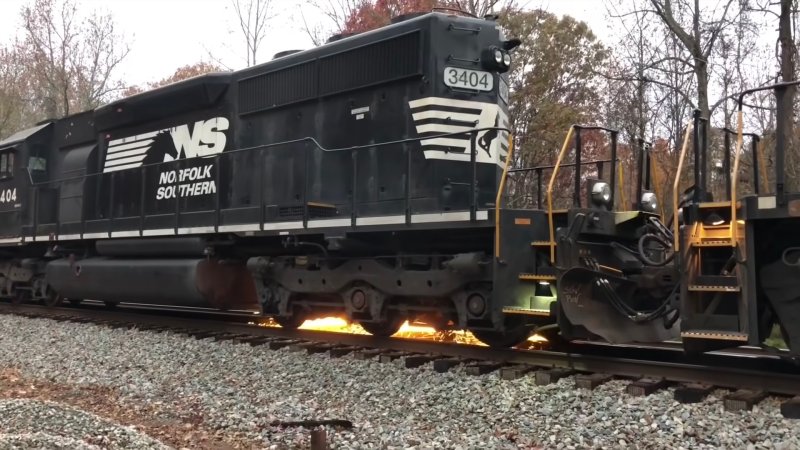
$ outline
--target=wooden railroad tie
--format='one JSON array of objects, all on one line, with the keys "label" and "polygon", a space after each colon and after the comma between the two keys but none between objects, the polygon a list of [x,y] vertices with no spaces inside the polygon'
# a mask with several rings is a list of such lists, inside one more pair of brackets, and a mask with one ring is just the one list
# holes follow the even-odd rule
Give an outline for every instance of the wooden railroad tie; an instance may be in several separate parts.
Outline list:
[{"label": "wooden railroad tie", "polygon": [[701,402],[713,391],[714,387],[711,385],[695,383],[687,383],[676,388],[674,394],[674,399],[680,403],[697,403]]},{"label": "wooden railroad tie", "polygon": [[743,390],[738,390],[726,396],[723,403],[726,410],[731,411],[748,411],[752,409],[752,407],[766,397],[766,392],[764,391]]},{"label": "wooden railroad tie", "polygon": [[535,380],[537,385],[546,385],[558,382],[561,379],[571,375],[575,374],[575,371],[571,369],[559,368],[552,369],[546,370],[536,372],[536,376]]},{"label": "wooden railroad tie", "polygon": [[780,408],[782,415],[786,418],[796,419],[800,419],[800,396],[796,396],[782,403]]},{"label": "wooden railroad tie", "polygon": [[611,380],[614,377],[610,374],[600,373],[594,373],[592,374],[580,374],[576,375],[575,380],[575,384],[577,389],[583,389],[592,390],[601,385]]},{"label": "wooden railroad tie", "polygon": [[466,373],[470,375],[481,375],[489,373],[494,371],[506,365],[504,363],[488,361],[478,361],[467,365],[466,369]]},{"label": "wooden railroad tie", "polygon": [[538,368],[536,366],[524,365],[513,365],[515,366],[502,367],[500,370],[500,375],[501,379],[506,380],[513,380],[521,378],[525,376]]},{"label": "wooden railroad tie", "polygon": [[668,384],[665,379],[641,378],[630,383],[626,388],[626,393],[632,396],[646,396],[658,390],[665,388]]}]

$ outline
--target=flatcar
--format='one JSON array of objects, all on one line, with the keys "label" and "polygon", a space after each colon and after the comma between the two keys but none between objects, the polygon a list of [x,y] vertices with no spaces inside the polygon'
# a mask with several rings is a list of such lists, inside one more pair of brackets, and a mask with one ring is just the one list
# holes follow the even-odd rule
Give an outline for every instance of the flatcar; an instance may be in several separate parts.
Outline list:
[{"label": "flatcar", "polygon": [[[738,126],[736,131],[724,130],[723,160],[719,165],[723,175],[724,191],[715,199],[709,186],[708,120],[696,112],[693,121],[686,128],[673,185],[671,216],[665,225],[657,217],[606,211],[602,208],[570,210],[566,224],[557,234],[558,246],[558,320],[562,337],[569,339],[599,339],[614,343],[627,342],[657,342],[679,338],[687,352],[698,353],[736,346],[764,346],[776,325],[780,330],[788,353],[778,353],[789,358],[800,357],[800,289],[798,271],[800,264],[800,239],[796,231],[800,221],[800,193],[789,191],[786,181],[787,125],[790,121],[779,108],[771,174],[767,172],[768,160],[756,136],[750,133],[751,191],[744,196],[740,162],[744,156],[743,109],[745,96],[757,91],[773,90],[778,104],[784,104],[787,90],[800,82],[788,82],[745,91],[738,96]],[[682,178],[689,173],[692,185],[685,192],[680,189]],[[686,154],[692,142],[694,160],[691,168]],[[736,135],[736,148],[731,152],[730,137]]]}]

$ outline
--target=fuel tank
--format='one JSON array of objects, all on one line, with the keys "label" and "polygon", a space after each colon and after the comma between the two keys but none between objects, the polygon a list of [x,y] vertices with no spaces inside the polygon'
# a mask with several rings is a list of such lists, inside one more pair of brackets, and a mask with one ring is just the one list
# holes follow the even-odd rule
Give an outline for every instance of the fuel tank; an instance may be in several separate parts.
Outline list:
[{"label": "fuel tank", "polygon": [[257,309],[258,305],[253,281],[245,265],[235,262],[223,262],[213,259],[163,259],[94,257],[80,260],[61,259],[50,262],[46,269],[46,279],[50,286],[64,298],[70,298],[180,306],[202,307],[220,309]]}]

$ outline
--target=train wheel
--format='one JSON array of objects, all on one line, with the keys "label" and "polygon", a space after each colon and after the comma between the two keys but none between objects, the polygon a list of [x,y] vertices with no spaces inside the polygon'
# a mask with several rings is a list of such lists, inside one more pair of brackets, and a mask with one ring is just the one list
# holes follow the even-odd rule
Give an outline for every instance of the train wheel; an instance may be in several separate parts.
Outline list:
[{"label": "train wheel", "polygon": [[522,320],[506,319],[505,327],[505,331],[501,331],[478,329],[472,329],[470,330],[476,338],[491,347],[496,348],[507,348],[515,346],[522,343],[532,335],[535,328],[531,325],[527,324]]},{"label": "train wheel", "polygon": [[29,301],[31,297],[31,291],[22,289],[17,289],[14,295],[11,299],[11,304],[17,305],[25,303]]},{"label": "train wheel", "polygon": [[108,301],[104,301],[105,306],[109,309],[113,309],[117,308],[118,304],[118,302]]},{"label": "train wheel", "polygon": [[302,312],[299,308],[294,308],[289,316],[273,316],[274,320],[283,328],[290,329],[296,329],[300,327],[307,319],[307,315]]},{"label": "train wheel", "polygon": [[83,299],[77,298],[71,298],[67,301],[73,306],[79,306],[82,302]]},{"label": "train wheel", "polygon": [[64,301],[63,297],[55,291],[49,288],[47,295],[41,300],[44,305],[50,307],[58,306]]},{"label": "train wheel", "polygon": [[388,337],[397,333],[405,321],[403,316],[394,314],[396,315],[391,315],[385,320],[378,322],[359,322],[362,328],[373,336],[384,337]]}]

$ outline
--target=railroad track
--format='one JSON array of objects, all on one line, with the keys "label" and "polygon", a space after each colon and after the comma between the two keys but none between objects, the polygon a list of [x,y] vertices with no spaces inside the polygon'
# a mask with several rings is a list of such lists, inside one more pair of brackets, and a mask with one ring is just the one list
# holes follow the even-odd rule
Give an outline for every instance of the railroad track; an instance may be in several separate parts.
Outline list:
[{"label": "railroad track", "polygon": [[308,330],[290,330],[256,325],[252,315],[165,308],[124,307],[112,310],[90,305],[79,307],[49,307],[0,303],[0,313],[53,320],[100,324],[106,326],[185,334],[200,339],[228,340],[277,349],[284,348],[311,353],[328,353],[332,358],[352,354],[355,359],[375,359],[386,362],[402,359],[406,368],[415,368],[430,362],[436,372],[445,372],[457,366],[463,366],[468,374],[479,375],[498,371],[501,378],[509,380],[532,375],[537,384],[548,384],[573,375],[576,388],[592,389],[614,378],[630,379],[626,392],[631,395],[642,396],[675,385],[674,398],[685,403],[700,402],[717,387],[732,390],[723,400],[727,410],[748,410],[768,395],[786,397],[780,410],[786,418],[800,418],[800,366],[773,354],[751,349],[710,353],[694,358],[686,355],[676,346],[609,346],[589,344],[572,344],[557,351],[534,349],[494,349],[482,346],[406,338],[382,338],[368,335]]}]

